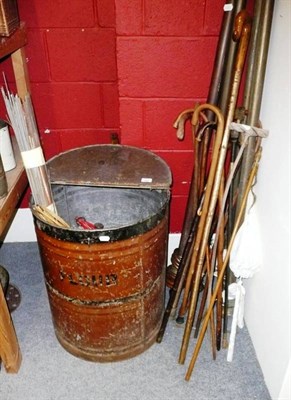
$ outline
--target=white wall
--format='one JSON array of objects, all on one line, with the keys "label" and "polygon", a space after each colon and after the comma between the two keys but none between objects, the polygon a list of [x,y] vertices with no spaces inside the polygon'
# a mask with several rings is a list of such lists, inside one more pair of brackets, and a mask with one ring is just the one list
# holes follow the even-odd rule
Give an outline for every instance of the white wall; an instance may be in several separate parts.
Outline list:
[{"label": "white wall", "polygon": [[34,228],[32,214],[30,210],[26,208],[24,209],[18,209],[14,219],[13,220],[8,232],[4,239],[4,243],[13,242],[27,242],[36,241],[36,236]]},{"label": "white wall", "polygon": [[[264,256],[262,270],[253,277],[245,282],[247,291],[246,300],[246,321],[265,379],[273,400],[290,400],[290,317],[291,313],[290,304],[290,193],[290,138],[291,134],[290,123],[290,95],[291,91],[290,82],[290,43],[291,29],[290,12],[291,4],[290,0],[276,0],[273,23],[262,105],[261,118],[264,127],[270,131],[269,138],[264,140],[264,148],[258,176],[258,180],[255,190],[257,197],[257,209],[261,230],[261,240]],[[26,209],[18,211],[6,238],[5,242],[30,241],[35,241],[35,235],[30,210]],[[179,235],[171,235],[169,243],[169,255],[179,243]]]},{"label": "white wall", "polygon": [[288,378],[290,386],[290,317],[291,313],[290,304],[290,160],[290,138],[291,134],[290,123],[290,95],[291,91],[290,82],[290,38],[291,34],[290,23],[290,12],[291,4],[290,0],[276,0],[275,7],[261,113],[261,118],[264,128],[268,129],[270,133],[268,138],[264,140],[263,152],[255,190],[257,197],[257,210],[261,234],[261,242],[263,249],[263,266],[262,270],[244,283],[247,289],[246,300],[246,322],[267,384],[271,395],[274,400],[282,399],[290,400],[290,390],[287,397]]}]

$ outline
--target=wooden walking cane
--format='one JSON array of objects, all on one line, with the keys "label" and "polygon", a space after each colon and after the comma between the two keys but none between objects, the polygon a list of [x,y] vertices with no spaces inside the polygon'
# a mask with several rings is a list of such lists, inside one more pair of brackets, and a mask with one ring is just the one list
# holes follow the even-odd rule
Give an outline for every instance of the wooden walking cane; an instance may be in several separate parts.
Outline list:
[{"label": "wooden walking cane", "polygon": [[[167,276],[166,283],[168,287],[172,288],[179,268],[181,263],[187,241],[190,234],[191,225],[196,213],[200,196],[200,193],[198,189],[198,184],[200,167],[199,162],[200,157],[199,152],[199,141],[196,140],[193,125],[192,126],[194,153],[194,166],[192,174],[191,181],[183,224],[182,232],[178,249],[177,247],[174,251],[171,258],[171,264],[167,269]],[[173,125],[177,130],[176,134],[179,140],[183,140],[185,135],[185,124],[187,120],[191,120],[195,107],[199,107],[199,103],[192,109],[187,109],[180,113]],[[201,113],[200,115],[204,122],[207,123],[207,119],[205,115]]]},{"label": "wooden walking cane", "polygon": [[[210,318],[210,337],[211,339],[212,355],[214,361],[216,358],[216,343],[215,326],[214,317],[213,313],[211,313]],[[207,273],[210,278],[210,263],[209,248],[207,248],[206,251],[206,259]]]},{"label": "wooden walking cane", "polygon": [[[221,284],[218,290],[216,302],[216,347],[219,352],[221,345],[222,320],[222,297],[223,285]],[[218,241],[217,264],[217,271],[218,275],[222,268],[223,262],[224,238],[224,218],[218,230]],[[222,204],[224,188],[224,181],[223,176],[220,183],[218,200],[219,204],[219,208],[221,208]],[[211,271],[210,276],[211,278]]]},{"label": "wooden walking cane", "polygon": [[[211,182],[211,188],[207,186],[206,191],[210,189],[208,201],[204,202],[205,206],[200,219],[202,229],[199,238],[197,232],[197,247],[195,242],[194,250],[187,280],[188,284],[188,294],[185,288],[184,299],[186,294],[188,297],[194,271],[196,268],[196,277],[191,297],[185,329],[180,352],[179,362],[184,363],[186,356],[197,303],[200,277],[205,255],[205,250],[208,243],[210,229],[217,201],[218,193],[226,155],[230,132],[229,126],[233,119],[245,60],[246,56],[251,28],[251,18],[247,12],[243,9],[236,17],[235,28],[233,34],[235,40],[239,40],[239,44],[234,71],[227,116],[221,144],[221,148],[213,152],[213,161],[215,158],[215,164],[211,164],[210,172],[213,172],[213,176],[209,176],[208,181]],[[223,129],[224,124],[220,125],[224,118],[216,107],[216,114],[220,116],[220,124],[217,126]],[[196,122],[194,116],[197,118],[194,112],[193,116],[193,123]],[[186,308],[186,299],[182,305]]]},{"label": "wooden walking cane", "polygon": [[1,284],[0,285],[0,361],[2,360],[6,371],[9,373],[17,373],[20,367],[22,358],[20,350],[14,328],[3,291]]},{"label": "wooden walking cane", "polygon": [[157,336],[156,340],[159,344],[162,341],[169,318],[171,314],[175,311],[184,282],[188,270],[189,264],[194,242],[194,235],[196,231],[199,219],[198,215],[196,215],[193,221],[189,236],[183,253],[179,267],[177,271],[173,285],[169,293],[169,299],[164,313],[163,318],[160,329]]},{"label": "wooden walking cane", "polygon": [[[167,270],[166,279],[166,283],[168,287],[172,288],[174,284],[175,278],[181,263],[185,248],[190,232],[191,226],[191,222],[196,214],[198,198],[197,187],[197,175],[196,162],[197,162],[195,154],[197,153],[197,147],[196,143],[194,139],[194,133],[192,128],[193,137],[194,153],[194,167],[192,173],[191,182],[189,190],[185,214],[183,224],[181,236],[178,248],[175,249],[171,257],[171,265],[168,266]],[[176,133],[178,140],[183,140],[185,135],[185,125],[187,120],[191,120],[195,108],[191,109],[187,109],[180,113],[172,126],[177,129]]]},{"label": "wooden walking cane", "polygon": [[229,242],[229,246],[226,253],[223,264],[222,268],[218,276],[217,280],[206,315],[204,319],[198,339],[190,362],[185,378],[188,381],[190,378],[196,362],[203,340],[208,324],[216,298],[219,287],[221,285],[226,267],[228,263],[231,251],[234,241],[236,235],[241,223],[244,213],[247,201],[248,195],[251,189],[258,170],[260,158],[261,158],[262,149],[261,148],[257,151],[253,166],[250,173],[246,188],[244,192],[242,201],[232,234]]},{"label": "wooden walking cane", "polygon": [[[231,85],[233,72],[237,49],[237,42],[231,40],[229,43],[228,49],[225,62],[225,67],[223,77],[221,84],[221,92],[219,98],[218,106],[223,114],[226,116],[229,99],[229,93]],[[232,12],[235,17],[242,10],[246,8],[247,0],[234,0],[233,3],[233,8]],[[234,18],[232,24],[232,31],[234,24]]]}]

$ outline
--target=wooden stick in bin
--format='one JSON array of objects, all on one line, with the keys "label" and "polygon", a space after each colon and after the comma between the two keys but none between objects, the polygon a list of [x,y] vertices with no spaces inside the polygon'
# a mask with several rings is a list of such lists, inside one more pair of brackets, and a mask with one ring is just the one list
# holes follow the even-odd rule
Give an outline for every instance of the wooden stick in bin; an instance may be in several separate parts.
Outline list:
[{"label": "wooden stick in bin", "polygon": [[48,223],[58,227],[65,228],[70,228],[70,225],[59,216],[47,208],[43,208],[43,207],[39,205],[35,205],[32,207],[36,216]]}]

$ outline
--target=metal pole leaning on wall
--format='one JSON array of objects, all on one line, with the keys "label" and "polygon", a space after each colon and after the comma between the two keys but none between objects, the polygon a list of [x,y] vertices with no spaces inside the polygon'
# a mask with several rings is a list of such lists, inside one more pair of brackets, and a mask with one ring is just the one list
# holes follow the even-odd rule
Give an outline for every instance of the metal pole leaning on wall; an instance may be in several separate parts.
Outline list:
[{"label": "metal pole leaning on wall", "polygon": [[[273,14],[274,4],[274,0],[257,0],[255,4],[255,13],[254,17],[257,21],[256,23],[259,28],[257,35],[253,58],[249,61],[252,63],[247,76],[246,85],[245,106],[247,115],[246,119],[246,123],[251,126],[258,126],[259,120],[262,97],[266,66]],[[246,185],[247,180],[254,158],[256,143],[256,137],[251,138],[248,146],[244,154],[242,162],[240,178],[240,189],[238,194],[237,209],[239,209],[242,199],[242,194]]]}]

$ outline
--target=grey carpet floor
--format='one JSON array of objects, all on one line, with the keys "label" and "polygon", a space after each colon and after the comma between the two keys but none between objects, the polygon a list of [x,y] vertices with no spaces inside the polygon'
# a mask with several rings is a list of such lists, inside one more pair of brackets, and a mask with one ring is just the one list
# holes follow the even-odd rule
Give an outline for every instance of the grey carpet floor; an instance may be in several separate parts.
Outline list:
[{"label": "grey carpet floor", "polygon": [[149,399],[158,400],[185,399],[198,400],[255,400],[269,400],[270,396],[267,389],[246,327],[238,331],[233,363],[226,362],[226,350],[219,351],[216,361],[212,361],[209,341],[205,339],[191,379],[188,383],[184,379],[190,356],[195,343],[193,337],[190,346],[190,353],[185,365],[179,365],[177,362],[183,330],[172,321],[168,325],[164,339],[161,344],[155,344],[142,354],[126,361],[102,364],[85,361],[71,355],[62,348],[55,337],[51,317],[38,250],[36,243],[6,243],[0,248],[0,262],[9,271],[11,283],[20,289],[22,296],[21,304],[12,314],[23,357],[22,365],[18,374],[7,374],[3,366],[0,372],[0,400],[141,400]]}]

